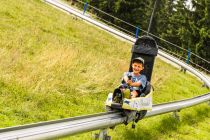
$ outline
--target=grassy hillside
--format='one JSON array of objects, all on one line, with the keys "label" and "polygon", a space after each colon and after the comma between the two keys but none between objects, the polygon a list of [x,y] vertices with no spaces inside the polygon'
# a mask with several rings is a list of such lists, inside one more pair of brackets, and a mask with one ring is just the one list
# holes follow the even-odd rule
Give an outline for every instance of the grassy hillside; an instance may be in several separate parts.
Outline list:
[{"label": "grassy hillside", "polygon": [[[119,84],[121,76],[128,68],[130,57],[131,44],[119,40],[105,32],[78,19],[76,19],[46,4],[39,0],[0,0],[0,66],[0,128],[35,122],[58,119],[87,114],[102,112],[104,111],[104,102],[108,93],[113,91],[114,88]],[[209,121],[210,123],[210,110],[207,104],[204,104],[181,111],[181,122],[179,123],[168,114],[150,118],[141,121],[135,130],[131,129],[130,125],[126,126],[122,125],[111,131],[110,132],[114,139],[169,139],[208,139],[210,134]],[[154,98],[154,103],[159,103],[187,98],[199,95],[209,91],[205,88],[201,87],[202,83],[195,78],[189,75],[181,73],[178,69],[174,68],[158,59],[157,58],[153,72],[152,83],[155,87]],[[94,132],[84,134],[66,138],[63,139],[91,139],[91,136]]]}]

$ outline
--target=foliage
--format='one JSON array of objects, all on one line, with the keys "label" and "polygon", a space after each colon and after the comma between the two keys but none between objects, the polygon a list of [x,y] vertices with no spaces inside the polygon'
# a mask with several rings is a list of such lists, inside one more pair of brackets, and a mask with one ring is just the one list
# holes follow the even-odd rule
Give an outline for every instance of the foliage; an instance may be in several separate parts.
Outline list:
[{"label": "foliage", "polygon": [[[187,5],[188,0],[157,0],[157,7],[155,11],[153,20],[150,32],[157,36],[162,38],[179,46],[183,49],[179,49],[172,45],[164,42],[156,38],[159,45],[183,57],[184,62],[187,55],[187,51],[182,51],[184,49],[187,50],[189,49],[194,53],[207,60],[210,61],[210,23],[210,4],[209,0],[192,0],[192,3]],[[94,6],[114,16],[134,25],[134,27],[113,18],[98,11],[94,11],[99,17],[117,25],[124,29],[128,30],[129,34],[135,35],[136,27],[139,27],[144,30],[147,31],[147,30],[154,5],[154,1],[132,0],[134,1],[124,0],[89,0],[90,5]],[[199,64],[208,70],[210,70],[210,64],[192,55],[191,57],[192,65],[194,65],[193,63]],[[141,35],[146,34],[145,32],[141,32]]]},{"label": "foliage", "polygon": [[[178,2],[173,4],[173,8],[169,15],[168,16],[168,20],[162,20],[160,17],[160,23],[158,27],[159,27],[164,24],[165,28],[159,28],[164,30],[159,31],[158,34],[165,39],[186,49],[190,48],[192,52],[207,60],[210,60],[210,49],[209,45],[210,41],[210,24],[208,24],[210,19],[210,9],[209,2],[205,0],[197,1],[193,1],[192,4],[192,8],[187,7],[186,2],[186,0],[179,0]],[[192,59],[194,63],[199,64],[209,70],[210,68],[210,63],[206,63],[206,62],[196,58],[193,55],[191,59]],[[165,16],[166,11],[164,11],[164,7],[159,14],[161,14]],[[175,51],[175,49],[171,48],[171,50]],[[168,8],[170,6],[164,5]],[[170,49],[170,48],[165,45],[166,47]]]}]

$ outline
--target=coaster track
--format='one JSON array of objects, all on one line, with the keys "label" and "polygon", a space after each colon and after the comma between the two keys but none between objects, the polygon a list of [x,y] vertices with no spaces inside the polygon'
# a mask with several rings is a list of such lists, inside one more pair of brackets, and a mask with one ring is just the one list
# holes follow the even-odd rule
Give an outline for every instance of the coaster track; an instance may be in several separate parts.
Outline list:
[{"label": "coaster track", "polygon": [[[20,140],[45,139],[50,139],[57,138],[80,133],[87,132],[100,129],[105,129],[117,125],[121,124],[125,121],[126,117],[120,112],[111,112],[107,113],[101,113],[64,119],[58,120],[31,124],[20,126],[5,128],[0,130],[0,140],[11,140],[16,139]],[[154,105],[153,106],[153,110],[147,113],[145,117],[150,117],[170,112],[175,112],[185,108],[193,106],[210,100],[210,93],[184,100]],[[79,12],[71,9],[72,8],[58,1],[54,0],[46,0],[44,1],[58,8],[75,15],[103,29],[124,39],[133,43],[135,42],[135,38],[134,38],[116,30],[94,20],[89,17],[85,16]],[[197,70],[182,62],[178,59],[162,51],[159,51],[158,54],[174,63],[175,63],[184,68],[193,74],[201,79],[208,88],[210,87],[210,82],[208,78]]]},{"label": "coaster track", "polygon": [[[111,112],[107,113],[102,113],[90,115],[71,118],[64,119],[60,120],[51,121],[38,123],[26,125],[0,129],[0,139],[3,140],[12,140],[16,139],[21,140],[26,140],[49,139],[58,138],[66,136],[75,135],[75,134],[87,132],[95,130],[103,129],[115,126],[121,124],[126,120],[126,119],[125,115],[124,117],[121,112]],[[147,113],[145,117],[150,117],[170,112],[179,111],[182,109],[196,105],[210,100],[210,93],[209,93],[189,99],[178,101],[173,102],[154,105],[153,106],[153,110]]]}]

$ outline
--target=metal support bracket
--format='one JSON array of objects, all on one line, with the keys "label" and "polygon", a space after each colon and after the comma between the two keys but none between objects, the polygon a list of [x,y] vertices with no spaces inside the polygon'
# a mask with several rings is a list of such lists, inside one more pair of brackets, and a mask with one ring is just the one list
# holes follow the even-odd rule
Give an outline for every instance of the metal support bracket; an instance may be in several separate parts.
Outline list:
[{"label": "metal support bracket", "polygon": [[206,87],[208,89],[210,88],[205,84],[207,83],[203,83],[202,87]]},{"label": "metal support bracket", "polygon": [[107,131],[108,133],[108,128],[104,128],[106,129],[101,129],[99,133],[100,134],[95,134],[95,140],[111,140],[111,136],[108,136]]},{"label": "metal support bracket", "polygon": [[181,66],[181,70],[179,71],[186,73],[186,69],[182,67]]},{"label": "metal support bracket", "polygon": [[178,112],[180,112],[180,110],[177,110],[173,112],[173,117],[179,121],[180,123],[180,115],[179,117]]}]

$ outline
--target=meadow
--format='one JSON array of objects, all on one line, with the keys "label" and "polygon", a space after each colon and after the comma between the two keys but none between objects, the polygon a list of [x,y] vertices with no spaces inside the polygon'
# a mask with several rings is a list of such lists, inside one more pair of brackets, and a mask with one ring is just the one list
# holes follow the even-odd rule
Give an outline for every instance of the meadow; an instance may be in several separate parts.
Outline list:
[{"label": "meadow", "polygon": [[[104,104],[107,94],[119,85],[122,74],[128,70],[131,55],[130,50],[133,45],[118,39],[108,33],[88,24],[80,19],[58,10],[39,0],[0,0],[0,89],[0,128],[8,127],[43,121],[53,120],[95,113],[104,112]],[[157,140],[167,139],[172,140],[183,139],[200,140],[208,140],[210,135],[210,109],[207,103],[205,103],[183,110],[179,113],[181,118],[180,122],[173,118],[170,113],[145,119],[139,122],[135,130],[131,129],[130,125],[126,126],[122,125],[117,126],[114,130],[109,131],[114,140],[152,139]],[[155,90],[153,96],[153,100],[154,104],[189,98],[209,92],[209,90],[202,86],[203,83],[193,76],[186,74],[157,58],[156,59],[152,79],[152,84]],[[91,139],[96,131],[70,137],[62,138],[66,140],[77,139]]]}]

